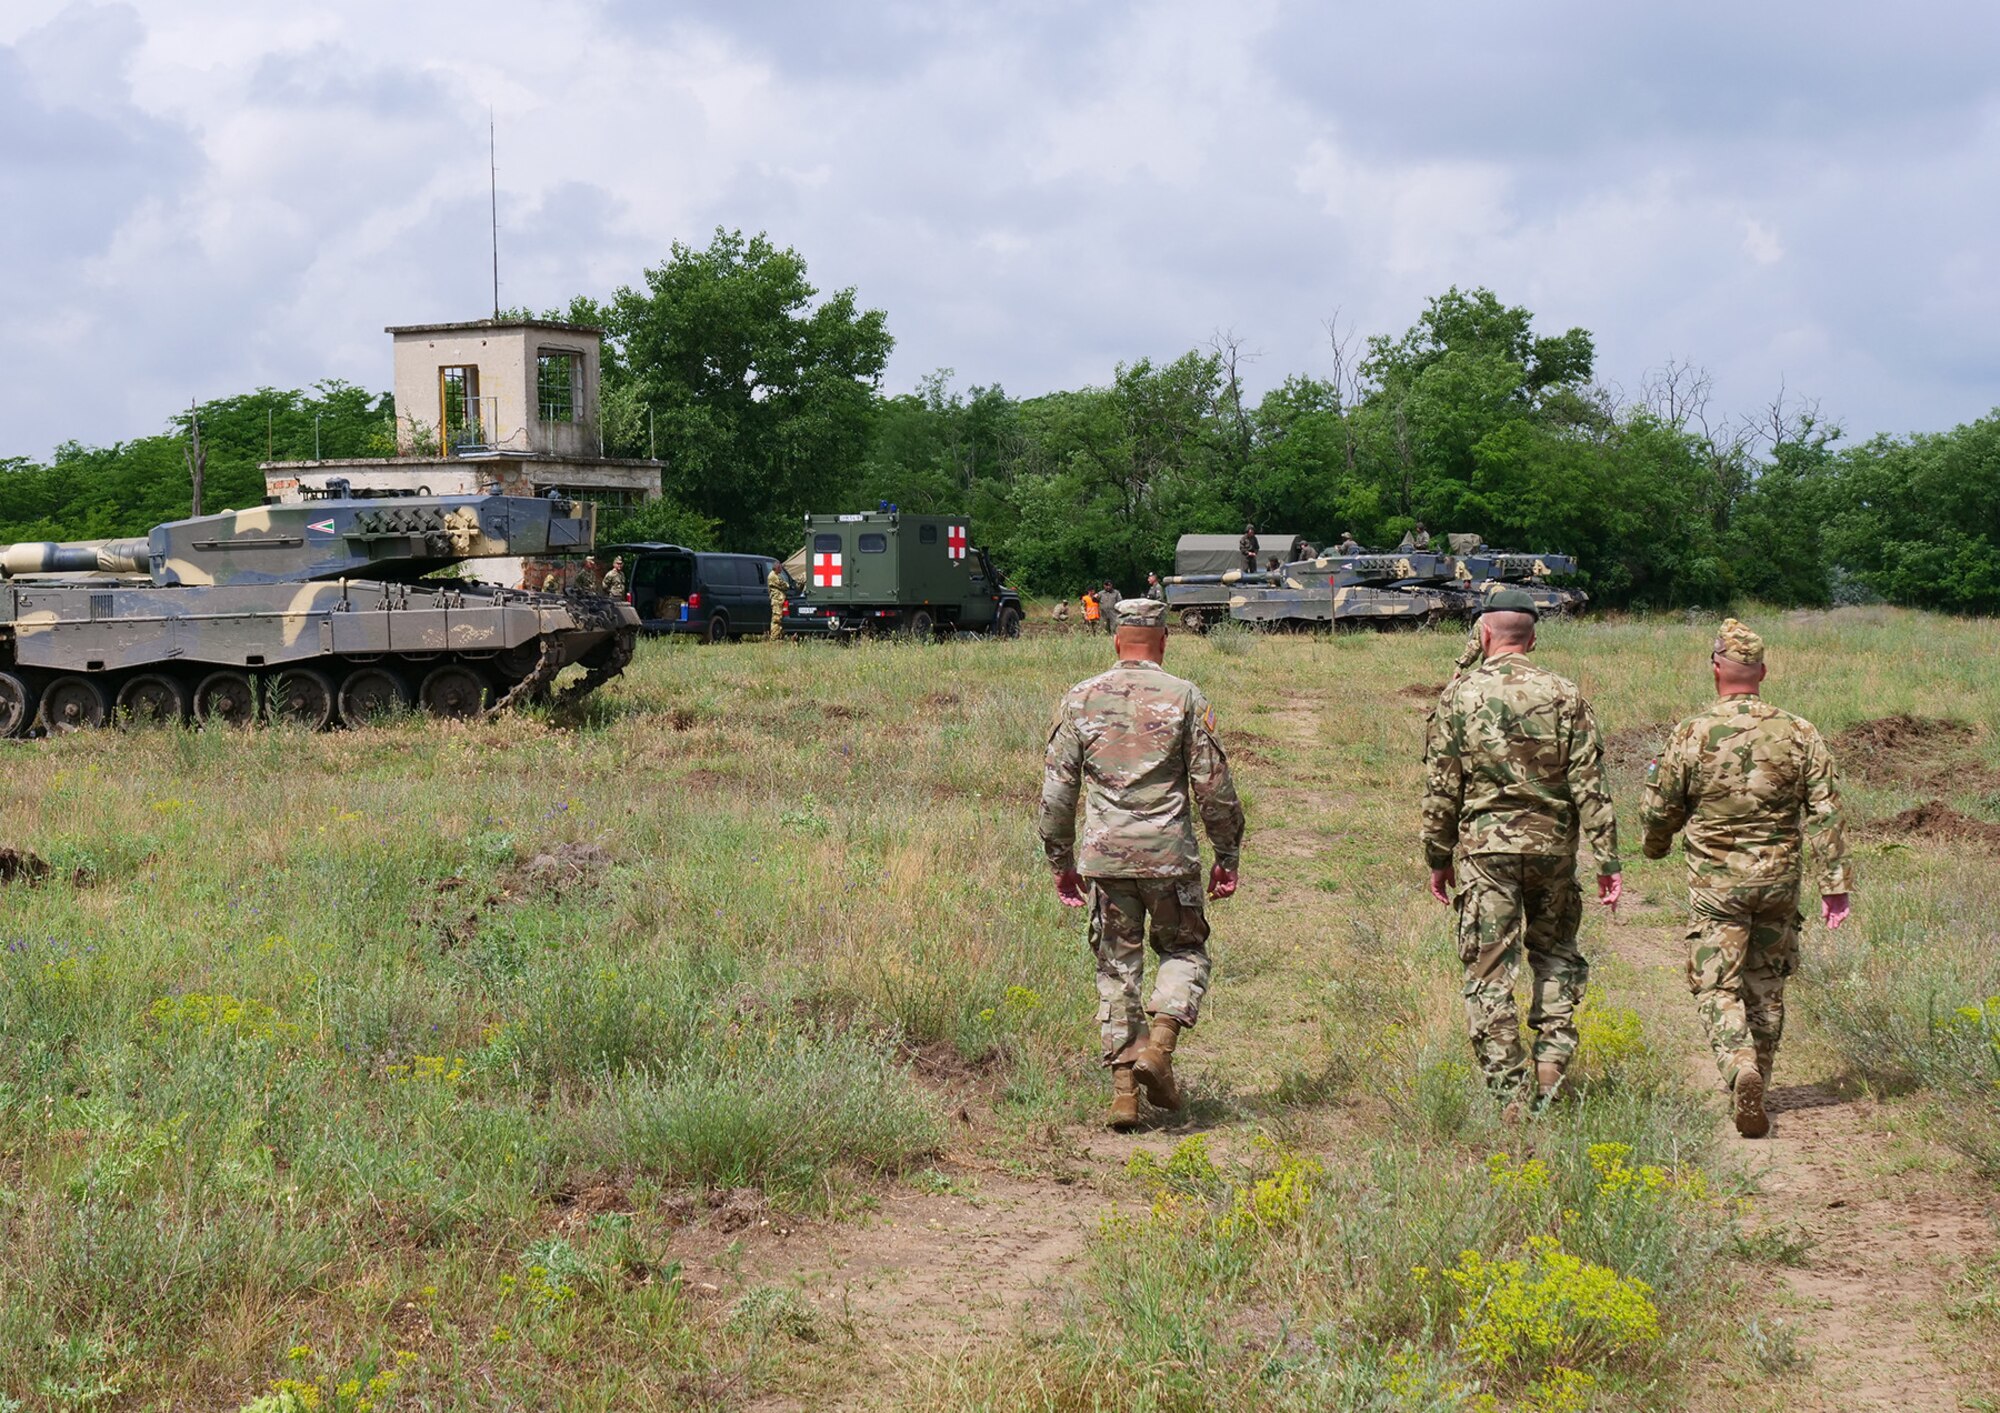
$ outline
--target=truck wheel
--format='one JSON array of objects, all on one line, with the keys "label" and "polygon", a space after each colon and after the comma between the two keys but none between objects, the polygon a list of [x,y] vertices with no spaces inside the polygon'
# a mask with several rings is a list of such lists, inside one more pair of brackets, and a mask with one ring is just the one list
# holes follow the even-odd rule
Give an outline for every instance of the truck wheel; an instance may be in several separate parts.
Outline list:
[{"label": "truck wheel", "polygon": [[917,641],[929,641],[935,634],[935,621],[933,616],[928,610],[918,609],[909,617],[907,630],[910,636]]},{"label": "truck wheel", "polygon": [[1021,614],[1011,606],[1003,606],[996,621],[995,632],[998,637],[1008,639],[1019,637],[1021,630]]},{"label": "truck wheel", "polygon": [[38,701],[33,686],[23,676],[11,671],[0,671],[0,737],[12,738],[21,735],[34,722]]},{"label": "truck wheel", "polygon": [[1204,615],[1198,610],[1189,609],[1182,612],[1183,626],[1189,631],[1199,634],[1206,632],[1207,624]]},{"label": "truck wheel", "polygon": [[719,644],[727,641],[729,636],[729,628],[726,614],[719,612],[712,616],[708,622],[704,636],[705,641],[712,644]]}]

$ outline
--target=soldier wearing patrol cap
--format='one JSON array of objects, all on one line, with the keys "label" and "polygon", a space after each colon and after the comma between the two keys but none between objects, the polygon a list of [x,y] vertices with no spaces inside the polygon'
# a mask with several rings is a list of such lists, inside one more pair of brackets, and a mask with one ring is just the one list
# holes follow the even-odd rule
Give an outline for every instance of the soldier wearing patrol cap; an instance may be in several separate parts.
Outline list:
[{"label": "soldier wearing patrol cap", "polygon": [[1488,598],[1476,629],[1483,661],[1456,681],[1440,701],[1431,731],[1422,836],[1434,897],[1457,908],[1457,933],[1470,1037],[1481,1072],[1512,1118],[1518,1116],[1527,1078],[1527,1055],[1520,1038],[1514,984],[1524,955],[1534,978],[1529,1023],[1535,1030],[1536,1108],[1553,1100],[1577,1043],[1576,1017],[1589,972],[1576,940],[1582,909],[1575,869],[1580,835],[1594,856],[1600,904],[1614,909],[1622,892],[1615,819],[1602,772],[1602,738],[1589,706],[1576,685],[1531,663],[1538,611],[1531,595],[1507,588]]},{"label": "soldier wearing patrol cap", "polygon": [[1767,671],[1763,639],[1735,618],[1726,620],[1712,646],[1710,660],[1718,701],[1676,728],[1660,758],[1649,765],[1641,819],[1645,857],[1665,858],[1675,834],[1684,829],[1691,897],[1688,978],[1724,1084],[1732,1092],[1735,1127],[1744,1137],[1763,1137],[1770,1129],[1764,1105],[1783,1028],[1785,981],[1797,964],[1804,848],[1810,841],[1818,859],[1823,922],[1831,931],[1848,917],[1851,880],[1832,758],[1820,733],[1808,722],[1763,701],[1759,691]]},{"label": "soldier wearing patrol cap", "polygon": [[[1137,1123],[1140,1086],[1157,1106],[1171,1110],[1182,1106],[1171,1063],[1180,1030],[1195,1024],[1210,975],[1204,897],[1193,815],[1198,811],[1215,855],[1205,896],[1219,900],[1234,894],[1245,822],[1210,706],[1197,686],[1165,673],[1166,605],[1150,598],[1117,603],[1116,666],[1068,690],[1056,709],[1048,731],[1039,831],[1062,904],[1090,908],[1090,939],[1096,957],[1103,1058],[1114,1076],[1109,1125],[1123,1130]],[[1158,960],[1151,997],[1140,1004],[1144,948],[1148,933]],[[1083,794],[1084,824],[1080,846],[1075,833],[1079,792]]]}]

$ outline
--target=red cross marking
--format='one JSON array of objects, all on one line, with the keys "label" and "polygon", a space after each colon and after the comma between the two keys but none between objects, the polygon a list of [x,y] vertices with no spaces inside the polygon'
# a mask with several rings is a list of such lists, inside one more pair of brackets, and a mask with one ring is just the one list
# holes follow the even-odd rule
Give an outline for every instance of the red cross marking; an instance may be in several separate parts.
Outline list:
[{"label": "red cross marking", "polygon": [[949,558],[956,560],[964,559],[967,551],[967,534],[964,526],[949,526],[947,540]]},{"label": "red cross marking", "polygon": [[843,583],[842,555],[838,553],[817,553],[813,556],[812,571],[812,582],[815,587],[840,587]]}]

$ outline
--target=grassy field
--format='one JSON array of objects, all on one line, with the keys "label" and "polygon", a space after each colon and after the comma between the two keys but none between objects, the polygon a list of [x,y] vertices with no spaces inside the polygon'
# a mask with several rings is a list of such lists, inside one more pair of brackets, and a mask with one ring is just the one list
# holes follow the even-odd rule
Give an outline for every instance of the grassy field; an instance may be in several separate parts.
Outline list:
[{"label": "grassy field", "polygon": [[[985,1409],[1830,1407],[1902,1358],[1944,1390],[1992,1388],[2000,1293],[1992,1223],[2000,1072],[2000,664],[1989,625],[1862,609],[1766,618],[1775,698],[1836,736],[1861,867],[1855,922],[1833,939],[1813,925],[1779,1076],[1778,1139],[1759,1150],[1726,1135],[1678,967],[1681,861],[1637,862],[1638,771],[1670,724],[1703,702],[1710,623],[1663,619],[1550,626],[1539,657],[1584,684],[1608,732],[1630,871],[1625,912],[1585,922],[1594,975],[1575,1100],[1526,1130],[1502,1128],[1470,1077],[1445,913],[1427,899],[1414,841],[1422,715],[1459,645],[1455,634],[1174,638],[1168,659],[1214,699],[1251,818],[1243,894],[1214,909],[1218,970],[1209,1016],[1183,1045],[1194,1104],[1128,1140],[1102,1136],[1091,969],[1079,919],[1056,905],[1032,830],[1045,721],[1060,689],[1102,666],[1107,642],[1080,634],[931,646],[653,645],[574,722],[527,716],[465,728],[402,722],[342,734],[134,732],[10,744],[0,841],[51,866],[0,891],[0,1408],[374,1409],[874,1406]],[[995,1299],[964,1311],[949,1339],[829,1291],[802,1241],[861,1255],[950,1222],[985,1220],[1074,1246],[1047,1280],[991,1271]],[[1891,1320],[1836,1277],[1870,1261],[1904,1284]],[[1905,1211],[1947,1235],[1929,1245],[1870,1244]]]}]

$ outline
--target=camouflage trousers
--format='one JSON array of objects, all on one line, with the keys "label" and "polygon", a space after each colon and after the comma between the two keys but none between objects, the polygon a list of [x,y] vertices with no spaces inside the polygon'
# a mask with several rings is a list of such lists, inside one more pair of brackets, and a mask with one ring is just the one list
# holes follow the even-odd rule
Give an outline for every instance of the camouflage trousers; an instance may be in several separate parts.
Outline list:
[{"label": "camouflage trousers", "polygon": [[1768,1076],[1783,1033],[1785,982],[1797,966],[1800,923],[1798,883],[1786,883],[1721,890],[1698,889],[1691,892],[1691,922],[1688,932],[1688,981],[1725,1085],[1735,1082],[1737,1052],[1753,1049]]},{"label": "camouflage trousers", "polygon": [[1477,1061],[1490,1088],[1510,1094],[1526,1080],[1528,1057],[1521,1040],[1515,985],[1524,953],[1533,978],[1529,1024],[1536,1032],[1532,1059],[1566,1065],[1579,1043],[1575,1018],[1590,971],[1576,944],[1582,904],[1572,856],[1481,854],[1464,857],[1457,901],[1459,955],[1465,969],[1463,989],[1470,1037]]},{"label": "camouflage trousers", "polygon": [[767,636],[767,641],[778,641],[782,634],[782,620],[787,600],[781,591],[773,590],[769,593],[771,616]]},{"label": "camouflage trousers", "polygon": [[[1193,1027],[1211,974],[1203,888],[1198,874],[1177,878],[1089,878],[1090,938],[1096,961],[1100,1029],[1107,1063],[1146,1032],[1149,1015],[1166,1015]],[[1151,997],[1142,1008],[1140,997],[1145,943],[1148,931],[1157,960]]]}]

